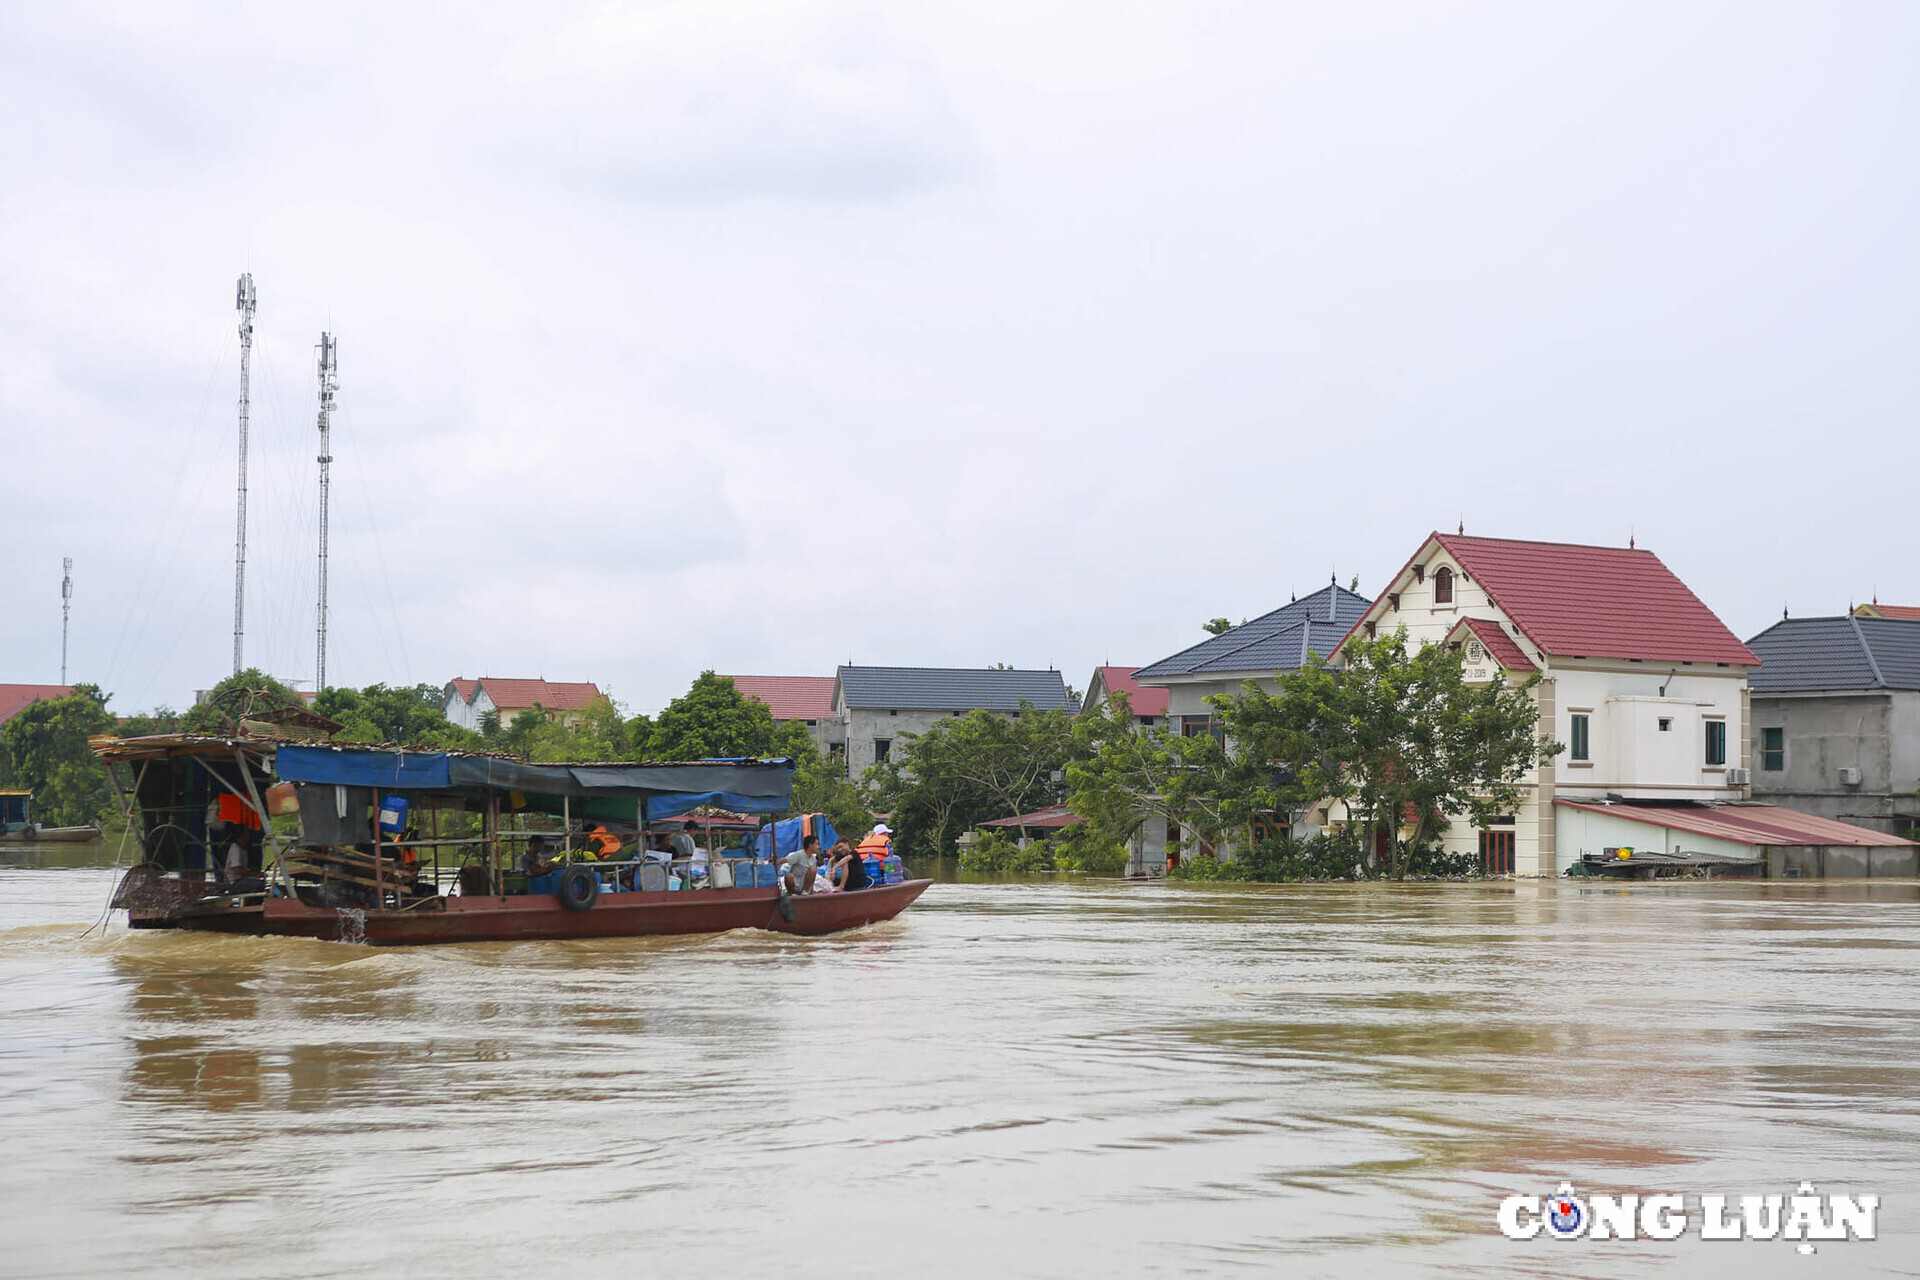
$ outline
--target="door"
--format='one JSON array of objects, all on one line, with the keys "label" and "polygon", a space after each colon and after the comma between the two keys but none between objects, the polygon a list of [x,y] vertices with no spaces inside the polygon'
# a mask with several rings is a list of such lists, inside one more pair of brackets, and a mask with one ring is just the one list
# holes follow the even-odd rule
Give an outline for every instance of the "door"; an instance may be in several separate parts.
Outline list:
[{"label": "door", "polygon": [[1483,871],[1487,874],[1512,874],[1514,870],[1515,833],[1511,831],[1494,831],[1484,830],[1479,833],[1480,859]]}]

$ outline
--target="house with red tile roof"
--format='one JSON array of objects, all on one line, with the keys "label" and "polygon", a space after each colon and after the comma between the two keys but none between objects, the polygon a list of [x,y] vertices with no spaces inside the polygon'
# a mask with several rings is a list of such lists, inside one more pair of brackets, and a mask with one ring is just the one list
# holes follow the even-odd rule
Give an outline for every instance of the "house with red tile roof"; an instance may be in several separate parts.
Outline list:
[{"label": "house with red tile roof", "polygon": [[478,731],[487,712],[497,712],[501,728],[508,728],[517,716],[539,705],[548,720],[571,726],[580,722],[589,708],[606,696],[591,682],[553,682],[543,679],[480,678],[474,679],[454,678],[443,689],[443,711],[450,723]]},{"label": "house with red tile roof", "polygon": [[1543,732],[1566,748],[1526,779],[1526,800],[1512,817],[1482,831],[1457,823],[1443,836],[1450,850],[1473,852],[1489,871],[1553,876],[1590,851],[1572,833],[1586,825],[1557,800],[1703,806],[1750,799],[1749,674],[1761,661],[1653,552],[1633,547],[1603,547],[1434,533],[1427,538],[1352,627],[1333,655],[1336,661],[1353,636],[1389,634],[1402,627],[1413,642],[1444,644],[1460,650],[1469,681],[1541,679],[1535,690]]},{"label": "house with red tile roof", "polygon": [[1092,711],[1103,705],[1115,694],[1125,694],[1136,724],[1151,726],[1162,722],[1168,713],[1169,693],[1165,687],[1142,687],[1134,677],[1139,667],[1103,665],[1095,668],[1082,701],[1082,713]]},{"label": "house with red tile roof", "polygon": [[12,684],[0,684],[0,725],[4,725],[7,721],[33,703],[43,700],[54,700],[70,696],[74,686],[66,685]]},{"label": "house with red tile roof", "polygon": [[816,748],[824,755],[844,750],[846,741],[845,723],[834,708],[835,678],[831,676],[728,676],[739,692],[766,705],[776,723],[800,722],[807,728]]}]

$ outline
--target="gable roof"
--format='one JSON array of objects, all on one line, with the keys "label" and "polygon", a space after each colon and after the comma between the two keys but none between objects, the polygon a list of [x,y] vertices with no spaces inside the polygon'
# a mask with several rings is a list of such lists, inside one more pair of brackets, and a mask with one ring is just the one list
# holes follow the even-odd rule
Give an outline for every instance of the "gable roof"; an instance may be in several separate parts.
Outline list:
[{"label": "gable roof", "polygon": [[[1131,713],[1137,717],[1160,717],[1167,713],[1170,694],[1166,688],[1143,688],[1134,677],[1139,668],[1107,665],[1095,668],[1094,679],[1098,680],[1109,698],[1116,693],[1126,693]],[[1094,680],[1090,680],[1086,705],[1091,707]]]},{"label": "gable roof", "polygon": [[455,678],[447,683],[446,689],[454,694],[464,703],[471,703],[479,682],[475,680],[460,678]]},{"label": "gable roof", "polygon": [[552,682],[542,679],[515,679],[484,677],[474,681],[476,688],[484,686],[496,709],[526,709],[537,703],[548,711],[586,709],[603,696],[597,685],[590,682]]},{"label": "gable roof", "polygon": [[1306,662],[1309,651],[1327,656],[1373,602],[1334,583],[1322,589],[1133,672],[1136,681],[1195,676],[1265,673],[1296,669]]},{"label": "gable roof", "polygon": [[1488,619],[1469,617],[1460,620],[1449,634],[1450,641],[1462,631],[1468,631],[1481,642],[1501,669],[1507,671],[1531,671],[1539,669],[1513,639],[1498,623]]},{"label": "gable roof", "polygon": [[1871,604],[1857,605],[1852,612],[1859,616],[1909,620],[1920,620],[1920,606],[1882,605],[1877,602]]},{"label": "gable roof", "polygon": [[834,676],[729,676],[735,687],[744,696],[760,701],[767,706],[776,722],[816,720],[833,717]]},{"label": "gable roof", "polygon": [[1749,677],[1749,685],[1754,693],[1881,689],[1920,690],[1920,619],[1848,615],[1843,617],[1783,619],[1753,638],[1749,644],[1765,664]]},{"label": "gable roof", "polygon": [[73,685],[0,684],[0,725],[4,724],[18,713],[37,701],[64,698],[73,693]]},{"label": "gable roof", "polygon": [[1064,680],[1057,670],[841,666],[836,675],[841,697],[849,708],[948,710],[1018,710],[1023,699],[1037,710],[1071,709]]},{"label": "gable roof", "polygon": [[1394,578],[1395,583],[1437,543],[1543,653],[1559,656],[1758,666],[1760,661],[1652,552],[1636,549],[1450,535],[1434,532]]},{"label": "gable roof", "polygon": [[1753,846],[1811,846],[1908,847],[1914,842],[1866,828],[1782,807],[1760,804],[1702,804],[1668,805],[1588,802],[1556,797],[1555,805]]}]

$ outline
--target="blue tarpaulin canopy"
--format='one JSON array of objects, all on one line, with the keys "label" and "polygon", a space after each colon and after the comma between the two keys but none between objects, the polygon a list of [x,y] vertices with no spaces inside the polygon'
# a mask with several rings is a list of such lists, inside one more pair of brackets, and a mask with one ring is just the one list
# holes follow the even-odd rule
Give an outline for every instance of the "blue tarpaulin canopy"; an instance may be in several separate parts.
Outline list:
[{"label": "blue tarpaulin canopy", "polygon": [[[772,839],[770,844],[768,827],[762,827],[754,838],[755,855],[759,857],[782,857],[801,848],[806,830],[807,815],[769,824]],[[821,848],[830,849],[838,839],[837,832],[824,814],[815,814],[811,816],[811,831],[820,837]]]},{"label": "blue tarpaulin canopy", "polygon": [[636,804],[644,802],[647,817],[666,816],[700,804],[716,804],[739,812],[776,813],[790,808],[793,764],[790,760],[733,760],[660,763],[536,764],[485,756],[372,748],[282,745],[276,752],[275,773],[285,781],[388,789],[520,792],[532,807],[559,807],[561,801],[581,801],[572,807],[584,814],[604,811],[633,816]]}]

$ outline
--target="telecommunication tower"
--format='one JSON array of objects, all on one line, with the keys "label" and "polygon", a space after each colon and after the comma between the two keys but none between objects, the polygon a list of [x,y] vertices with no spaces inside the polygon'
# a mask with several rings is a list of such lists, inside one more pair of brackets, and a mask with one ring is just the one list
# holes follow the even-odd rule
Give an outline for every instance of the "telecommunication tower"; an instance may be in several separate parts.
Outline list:
[{"label": "telecommunication tower", "polygon": [[62,607],[63,618],[60,685],[67,685],[68,663],[68,641],[72,584],[71,578],[72,558],[63,558]]},{"label": "telecommunication tower", "polygon": [[250,412],[250,362],[256,301],[255,287],[250,273],[243,273],[237,282],[236,307],[240,315],[241,368],[238,413],[238,491],[236,537],[236,569],[234,602],[233,669],[236,674],[243,669],[243,656],[248,464],[248,439]]},{"label": "telecommunication tower", "polygon": [[328,618],[328,548],[330,465],[332,461],[330,446],[330,417],[337,388],[337,343],[330,333],[323,332],[318,349],[319,408],[318,412],[319,448],[318,567],[316,671],[315,687],[316,693],[326,688],[326,653]]}]

